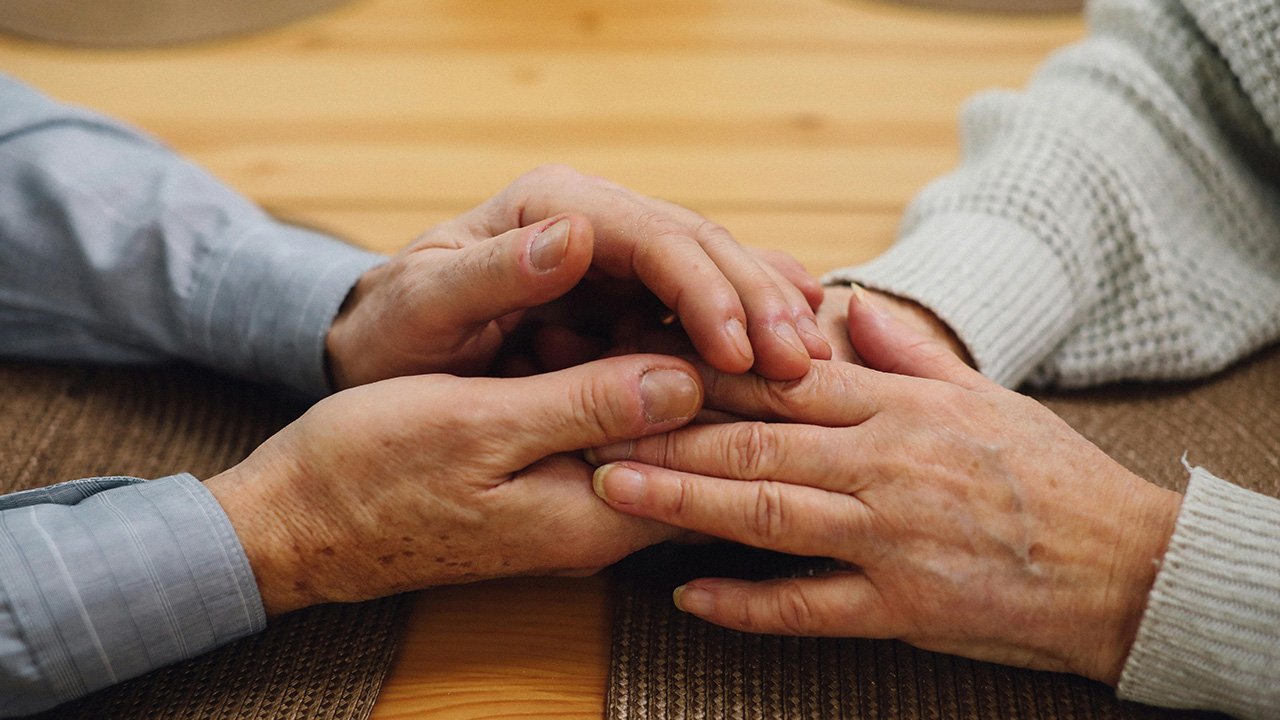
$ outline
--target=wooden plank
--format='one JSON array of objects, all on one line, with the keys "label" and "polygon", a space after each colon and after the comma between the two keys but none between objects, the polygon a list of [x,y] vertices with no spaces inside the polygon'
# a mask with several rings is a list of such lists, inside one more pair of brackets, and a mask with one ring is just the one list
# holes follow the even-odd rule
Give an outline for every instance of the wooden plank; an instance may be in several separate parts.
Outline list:
[{"label": "wooden plank", "polygon": [[596,720],[601,717],[608,662],[610,612],[607,600],[607,579],[601,575],[583,579],[516,579],[434,589],[420,593],[404,639],[370,720],[429,717],[435,720],[474,718],[554,718]]},{"label": "wooden plank", "polygon": [[772,0],[635,3],[613,0],[521,3],[493,0],[420,4],[410,0],[356,3],[293,27],[240,40],[175,49],[127,52],[71,51],[12,41],[0,44],[0,63],[16,74],[58,96],[118,114],[150,130],[259,201],[365,208],[420,202],[475,204],[530,167],[560,161],[679,202],[709,208],[882,210],[900,207],[925,182],[956,163],[955,119],[964,98],[984,86],[1019,86],[1045,51],[1080,34],[1078,20],[954,15],[854,1]]}]

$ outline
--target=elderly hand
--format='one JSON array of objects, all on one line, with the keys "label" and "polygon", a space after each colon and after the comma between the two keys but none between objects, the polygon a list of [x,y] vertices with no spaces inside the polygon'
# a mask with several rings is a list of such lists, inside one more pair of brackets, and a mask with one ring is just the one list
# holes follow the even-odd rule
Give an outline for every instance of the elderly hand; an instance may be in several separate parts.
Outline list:
[{"label": "elderly hand", "polygon": [[[333,324],[326,342],[332,376],[339,389],[401,375],[439,372],[476,376],[488,372],[505,340],[518,328],[528,309],[549,304],[584,282],[601,281],[585,301],[635,307],[638,297],[651,294],[677,314],[699,354],[716,369],[736,374],[753,368],[767,378],[798,378],[808,370],[810,358],[830,358],[830,349],[818,330],[812,313],[822,298],[822,288],[793,262],[770,262],[737,244],[727,231],[688,209],[630,192],[615,184],[554,165],[529,172],[491,200],[453,220],[434,227],[389,262],[361,277]],[[617,288],[635,285],[619,302]]]},{"label": "elderly hand", "polygon": [[673,528],[612,512],[591,493],[591,467],[577,457],[559,453],[678,427],[691,419],[700,408],[702,393],[697,373],[680,359],[658,356],[633,356],[603,360],[555,373],[512,379],[424,376],[396,378],[329,396],[256,450],[248,459],[205,484],[226,510],[252,566],[269,616],[321,602],[356,601],[428,586],[523,574],[590,573],[643,547],[675,536]]},{"label": "elderly hand", "polygon": [[1117,681],[1180,507],[1180,495],[1147,483],[1117,464],[1039,403],[995,385],[959,361],[950,348],[916,334],[893,317],[855,299],[849,317],[853,346],[871,368],[891,369],[902,376],[844,363],[817,363],[804,379],[785,383],[705,371],[706,403],[745,417],[773,421],[700,426],[595,449],[597,493],[618,511],[765,548],[844,560],[847,569],[815,577],[753,583],[726,579],[698,579],[676,590],[676,604],[689,613],[728,627],[758,632],[902,639],[918,647],[1029,668],[1073,672],[1113,684]]}]

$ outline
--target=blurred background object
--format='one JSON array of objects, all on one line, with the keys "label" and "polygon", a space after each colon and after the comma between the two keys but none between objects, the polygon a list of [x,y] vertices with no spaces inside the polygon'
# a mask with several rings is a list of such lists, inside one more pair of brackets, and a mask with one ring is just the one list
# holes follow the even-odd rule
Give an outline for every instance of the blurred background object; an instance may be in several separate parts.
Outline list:
[{"label": "blurred background object", "polygon": [[0,0],[0,29],[43,40],[82,45],[109,46],[147,46],[175,44],[249,32],[273,26],[341,4],[347,0]]}]

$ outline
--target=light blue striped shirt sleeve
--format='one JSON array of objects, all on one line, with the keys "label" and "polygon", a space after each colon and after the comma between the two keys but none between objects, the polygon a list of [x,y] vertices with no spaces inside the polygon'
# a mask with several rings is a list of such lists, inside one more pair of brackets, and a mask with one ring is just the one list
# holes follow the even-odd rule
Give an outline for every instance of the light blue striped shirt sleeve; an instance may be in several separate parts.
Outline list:
[{"label": "light blue striped shirt sleeve", "polygon": [[0,357],[64,361],[143,362],[183,359],[247,378],[273,382],[314,398],[328,393],[324,343],[332,318],[359,276],[387,259],[327,236],[276,221],[244,197],[152,139],[116,121],[51,100],[30,88],[0,75]]},{"label": "light blue striped shirt sleeve", "polygon": [[[140,363],[183,359],[315,397],[329,392],[324,363],[326,333],[340,305],[360,274],[386,260],[324,235],[282,224],[204,171],[132,128],[88,111],[61,104],[0,75],[0,358],[81,362]],[[0,718],[28,714],[261,630],[265,621],[254,578],[227,516],[212,496],[189,474],[145,482],[130,478],[93,478],[0,498]]]},{"label": "light blue striped shirt sleeve", "polygon": [[262,603],[248,562],[229,521],[214,497],[192,476],[184,474],[147,482],[134,478],[91,478],[0,497],[0,718],[33,713],[162,666],[197,655],[264,628],[265,620]]}]

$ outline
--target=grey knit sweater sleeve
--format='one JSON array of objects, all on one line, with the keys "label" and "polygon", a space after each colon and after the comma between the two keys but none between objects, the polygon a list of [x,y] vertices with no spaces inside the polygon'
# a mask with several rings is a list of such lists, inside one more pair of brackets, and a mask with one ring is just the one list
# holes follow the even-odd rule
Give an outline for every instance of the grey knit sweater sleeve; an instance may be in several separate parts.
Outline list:
[{"label": "grey knit sweater sleeve", "polygon": [[[1280,0],[1098,0],[1090,9],[1091,35],[1052,57],[1023,92],[990,92],[971,101],[963,116],[964,160],[957,170],[926,188],[908,210],[897,244],[868,265],[835,271],[827,282],[854,281],[920,301],[950,325],[967,345],[982,372],[1005,385],[1033,384],[1077,387],[1125,379],[1172,379],[1207,375],[1280,336]],[[1197,468],[1119,687],[1120,696],[1158,705],[1219,710],[1248,718],[1280,718],[1280,502],[1230,485]]]},{"label": "grey knit sweater sleeve", "polygon": [[939,314],[967,344],[983,373],[1009,387],[1025,381],[1071,387],[1124,379],[1159,379],[1198,376],[1219,369],[1280,334],[1280,8],[1280,0],[1102,0],[1091,7],[1092,36],[1052,57],[1024,92],[989,92],[970,101],[963,118],[964,162],[956,171],[925,188],[908,210],[897,244],[870,264],[833,273],[829,280],[849,279],[919,300]]}]

